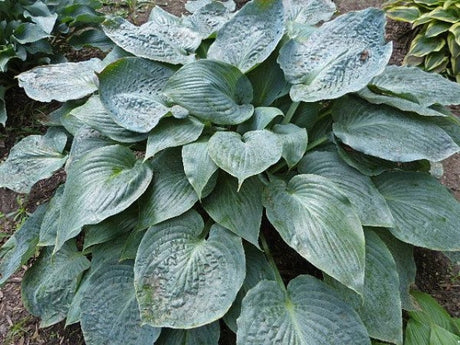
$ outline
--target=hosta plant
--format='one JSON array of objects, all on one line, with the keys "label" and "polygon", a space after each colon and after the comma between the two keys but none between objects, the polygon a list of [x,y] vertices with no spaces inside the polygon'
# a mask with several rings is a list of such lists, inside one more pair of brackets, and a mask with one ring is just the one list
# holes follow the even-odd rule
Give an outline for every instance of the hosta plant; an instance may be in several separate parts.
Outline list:
[{"label": "hosta plant", "polygon": [[100,24],[104,19],[104,15],[96,11],[102,6],[99,0],[0,0],[0,123],[5,125],[7,117],[4,101],[5,90],[17,84],[13,77],[23,71],[35,66],[60,61],[64,59],[63,53],[67,44],[77,49],[87,45],[110,50],[112,45],[101,29]]},{"label": "hosta plant", "polygon": [[[46,205],[42,205],[0,250],[1,283],[37,252],[41,253],[24,276],[22,291],[25,306],[47,326],[65,319],[67,324],[80,322],[87,345],[113,344],[217,344],[223,322],[236,334],[238,344],[369,345],[373,340],[402,344],[402,309],[415,309],[409,290],[415,275],[412,246],[448,251],[460,251],[460,204],[430,173],[430,165],[460,151],[460,129],[457,119],[443,106],[460,102],[460,85],[416,68],[387,66],[393,46],[384,40],[385,13],[377,8],[348,13],[330,20],[336,8],[330,0],[252,0],[236,13],[232,2],[195,1],[186,4],[192,14],[178,18],[155,6],[147,23],[139,27],[114,16],[103,24],[106,35],[120,47],[105,59],[40,67],[19,75],[19,82],[30,97],[41,101],[60,100],[64,106],[50,115],[48,132],[41,136],[29,136],[18,143],[0,168],[0,185],[27,194],[35,183],[64,166],[68,178]],[[278,269],[280,257],[272,256],[277,233],[306,264],[303,273],[289,281]]]},{"label": "hosta plant", "polygon": [[400,21],[411,23],[413,28],[417,33],[411,43],[409,51],[404,60],[404,64],[411,66],[418,66],[429,72],[436,72],[441,73],[454,80],[460,83],[460,2],[457,0],[390,0],[383,6],[388,16],[393,19]]}]

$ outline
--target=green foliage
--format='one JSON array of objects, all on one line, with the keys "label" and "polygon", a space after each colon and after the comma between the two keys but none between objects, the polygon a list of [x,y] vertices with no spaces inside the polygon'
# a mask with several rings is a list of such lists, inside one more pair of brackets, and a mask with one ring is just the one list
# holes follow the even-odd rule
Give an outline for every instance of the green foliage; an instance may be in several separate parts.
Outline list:
[{"label": "green foliage", "polygon": [[383,7],[389,17],[395,20],[411,23],[413,28],[417,33],[411,44],[409,51],[404,60],[404,65],[414,66],[418,66],[429,72],[435,72],[440,73],[460,83],[460,6],[457,0],[389,0]]},{"label": "green foliage", "polygon": [[97,47],[107,52],[112,48],[112,44],[101,29],[100,24],[104,19],[104,15],[96,11],[103,5],[97,0],[65,0],[61,1],[49,0],[1,0],[0,5],[0,123],[5,125],[7,117],[4,101],[4,94],[7,89],[15,84],[13,77],[23,71],[35,66],[63,61],[65,60],[64,53],[69,46],[78,50],[86,46]]},{"label": "green foliage", "polygon": [[[407,67],[387,67],[392,45],[384,41],[384,12],[374,9],[346,14],[317,27],[317,23],[331,18],[335,8],[330,0],[253,0],[235,14],[231,1],[193,0],[187,6],[193,14],[179,18],[154,7],[149,22],[138,27],[118,18],[109,18],[102,26],[118,46],[106,59],[44,66],[18,75],[20,84],[32,98],[66,102],[49,117],[52,127],[46,135],[29,137],[18,143],[0,169],[0,186],[24,192],[65,164],[67,179],[47,205],[41,207],[3,247],[0,256],[2,283],[38,250],[42,253],[27,274],[23,287],[25,306],[47,326],[66,318],[67,325],[80,322],[87,344],[218,344],[221,318],[237,335],[237,344],[366,345],[383,341],[402,345],[402,309],[416,310],[409,289],[416,277],[412,246],[460,252],[460,205],[429,172],[431,164],[460,151],[460,125],[444,106],[460,102],[460,86],[436,75]],[[324,277],[302,274],[286,283],[269,248],[275,230],[294,251],[321,271]],[[442,338],[443,329],[435,329],[433,337]]]}]

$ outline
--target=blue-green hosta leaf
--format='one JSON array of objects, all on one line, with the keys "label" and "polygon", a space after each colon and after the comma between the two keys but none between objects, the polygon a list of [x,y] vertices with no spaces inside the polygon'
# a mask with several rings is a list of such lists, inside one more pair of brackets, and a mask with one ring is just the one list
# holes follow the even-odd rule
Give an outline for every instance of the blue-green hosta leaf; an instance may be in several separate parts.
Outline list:
[{"label": "blue-green hosta leaf", "polygon": [[330,0],[284,0],[283,3],[284,4],[286,21],[296,22],[302,24],[315,25],[321,21],[325,21],[329,20],[336,11],[336,7],[334,3]]},{"label": "blue-green hosta leaf", "polygon": [[126,51],[138,57],[173,64],[185,64],[195,60],[194,52],[201,43],[201,38],[199,34],[182,24],[181,20],[157,6],[153,10],[149,21],[139,27],[134,25],[120,17],[113,17],[106,20],[103,24],[103,29],[106,34],[113,42]]},{"label": "blue-green hosta leaf", "polygon": [[358,98],[344,97],[335,104],[333,111],[334,124],[333,129],[335,135],[345,144],[360,152],[395,162],[408,162],[423,159],[434,161],[440,161],[459,151],[460,148],[444,130],[437,126],[424,120],[423,118],[412,116],[397,109],[388,106],[371,104]]},{"label": "blue-green hosta leaf", "polygon": [[189,345],[218,345],[220,334],[220,327],[218,321],[210,324],[200,327],[188,330],[163,329],[159,338],[155,345],[170,345],[174,344]]},{"label": "blue-green hosta leaf", "polygon": [[105,264],[89,278],[89,282],[86,293],[82,301],[82,305],[81,324],[86,344],[91,345],[111,344],[112,345],[139,345],[154,344],[160,333],[160,329],[154,328],[147,325],[142,325],[140,317],[138,304],[136,300],[133,281],[134,279],[133,266],[128,264]]},{"label": "blue-green hosta leaf", "polygon": [[399,292],[399,279],[395,262],[391,253],[388,249],[383,241],[372,231],[366,231],[366,270],[364,284],[364,288],[362,298],[344,286],[329,278],[329,282],[343,298],[344,300],[355,308],[367,329],[370,336],[377,339],[401,345],[403,340],[402,335],[402,321],[401,302]]},{"label": "blue-green hosta leaf", "polygon": [[150,131],[170,109],[166,104],[166,99],[161,93],[167,81],[174,72],[171,68],[158,63],[139,58],[127,57],[118,60],[109,65],[99,74],[100,88],[100,96],[103,104],[109,112],[113,120],[121,126],[132,131],[144,133]]},{"label": "blue-green hosta leaf", "polygon": [[[185,4],[185,9],[191,13],[194,13],[200,9],[206,6],[215,2],[217,2],[216,0],[188,0]],[[218,0],[218,2],[224,5],[229,11],[234,11],[236,7],[235,1],[231,0]]]},{"label": "blue-green hosta leaf", "polygon": [[193,210],[183,215],[152,227],[145,234],[138,251],[135,263],[135,285],[137,298],[139,302],[142,321],[156,327],[187,328],[194,328],[207,324],[220,318],[227,312],[241,287],[245,276],[245,261],[243,247],[240,238],[217,224],[212,226],[207,239],[203,233],[204,224],[200,215]]},{"label": "blue-green hosta leaf", "polygon": [[266,345],[285,344],[308,345],[370,345],[370,340],[365,328],[356,312],[347,304],[340,300],[334,290],[315,278],[306,275],[302,275],[290,281],[286,291],[277,282],[264,280],[249,291],[243,301],[241,315],[237,321],[238,325],[237,345]]},{"label": "blue-green hosta leaf", "polygon": [[275,273],[273,267],[270,265],[265,256],[260,250],[249,244],[245,243],[244,246],[246,257],[246,277],[238,294],[230,309],[223,318],[226,325],[235,333],[237,333],[237,320],[241,312],[241,304],[243,299],[247,292],[257,285],[261,280],[275,280]]},{"label": "blue-green hosta leaf", "polygon": [[414,304],[414,300],[410,294],[410,290],[415,283],[416,271],[416,266],[413,253],[413,246],[407,244],[396,239],[386,228],[381,231],[377,232],[379,236],[385,243],[392,255],[395,262],[399,277],[400,293],[402,308],[409,311],[418,309]]},{"label": "blue-green hosta leaf", "polygon": [[50,177],[55,171],[62,167],[68,158],[62,153],[65,147],[67,140],[67,135],[58,129],[51,128],[45,135],[31,135],[23,139],[12,148],[8,157],[4,162],[0,164],[0,187],[6,187],[18,193],[29,193],[33,185],[40,180]]},{"label": "blue-green hosta leaf", "polygon": [[371,103],[376,104],[386,104],[402,110],[410,112],[414,112],[420,115],[427,116],[449,116],[449,111],[438,105],[423,106],[418,103],[413,101],[409,99],[402,98],[394,95],[390,96],[373,92],[367,87],[358,92],[358,95],[366,100]]},{"label": "blue-green hosta leaf", "polygon": [[263,197],[263,203],[266,208],[267,217],[280,234],[284,241],[310,262],[345,285],[358,292],[362,291],[364,279],[365,243],[363,230],[360,222],[350,202],[337,185],[327,178],[315,175],[297,175],[287,183],[282,180],[275,179],[266,187]]},{"label": "blue-green hosta leaf", "polygon": [[258,174],[264,171],[269,167],[278,162],[282,155],[283,147],[282,143],[277,135],[267,130],[257,130],[244,133],[242,136],[235,132],[216,132],[209,141],[209,154],[212,159],[219,167],[238,179],[238,185],[241,186],[244,180],[250,177]]},{"label": "blue-green hosta leaf", "polygon": [[130,233],[125,242],[120,256],[119,259],[120,262],[127,260],[135,260],[139,246],[143,237],[146,231],[142,231],[136,230]]},{"label": "blue-green hosta leaf", "polygon": [[43,250],[38,259],[26,272],[22,281],[22,300],[27,310],[33,315],[41,318],[40,327],[48,327],[63,320],[66,316],[83,272],[90,267],[90,262],[77,249],[74,241],[65,244],[57,253],[53,254],[53,247],[48,247]]},{"label": "blue-green hosta leaf", "polygon": [[376,9],[369,9],[357,12],[351,12],[324,24],[304,41],[291,40],[282,47],[278,60],[288,81],[293,85],[290,92],[291,98],[295,101],[313,102],[325,99],[334,99],[348,93],[360,90],[376,75],[382,72],[391,55],[393,45],[384,43],[384,31],[385,17],[383,11]]},{"label": "blue-green hosta leaf", "polygon": [[152,183],[140,200],[140,208],[138,229],[144,229],[150,226],[180,215],[189,210],[199,199],[197,194],[190,183],[189,183],[180,160],[180,150],[173,149],[163,152],[154,162],[154,171]]},{"label": "blue-green hosta leaf", "polygon": [[37,42],[43,39],[46,39],[50,37],[50,35],[44,31],[38,24],[34,23],[26,22],[22,22],[19,26],[15,28],[12,37],[11,35],[12,40],[16,41],[23,45]]},{"label": "blue-green hosta leaf", "polygon": [[[263,210],[262,201],[262,195],[263,185],[257,177],[253,177],[246,180],[238,191],[238,183],[236,179],[226,174],[220,174],[215,188],[211,194],[202,202],[203,207],[213,220],[243,238],[257,247],[259,247],[258,240],[262,217]],[[240,216],[244,214],[244,217]]]},{"label": "blue-green hosta leaf", "polygon": [[145,159],[152,157],[161,151],[167,148],[182,146],[195,141],[201,134],[204,128],[204,124],[198,120],[192,117],[188,117],[184,119],[177,119],[169,117],[164,119],[149,133],[145,155]]},{"label": "blue-green hosta leaf", "polygon": [[83,157],[69,169],[64,191],[56,248],[58,248],[67,240],[76,236],[84,225],[96,224],[107,218],[120,212],[127,208],[141,196],[147,188],[152,178],[152,170],[148,163],[143,163],[137,159],[132,151],[125,147],[118,145],[113,145],[94,150]]},{"label": "blue-green hosta leaf", "polygon": [[58,188],[52,198],[49,202],[46,208],[46,212],[41,223],[39,235],[39,239],[38,246],[53,246],[56,242],[56,240],[58,229],[60,213],[64,188],[62,184]]},{"label": "blue-green hosta leaf", "polygon": [[195,31],[199,33],[203,38],[207,38],[216,32],[231,18],[233,14],[229,10],[222,2],[218,1],[213,1],[208,4],[204,6],[196,11],[190,16],[183,18],[184,24],[190,27]]},{"label": "blue-green hosta leaf", "polygon": [[227,22],[219,31],[216,39],[210,47],[208,51],[208,58],[223,61],[238,67],[243,73],[247,72],[260,63],[266,60],[275,49],[284,34],[284,12],[282,0],[254,0],[248,3]]},{"label": "blue-green hosta leaf", "polygon": [[58,14],[56,13],[52,13],[49,8],[44,2],[40,1],[35,1],[32,5],[24,6],[25,10],[23,14],[25,18],[29,18],[35,23],[39,25],[43,31],[50,35],[55,25]]},{"label": "blue-green hosta leaf", "polygon": [[182,159],[185,175],[200,199],[202,198],[204,189],[208,184],[214,174],[218,169],[217,165],[212,160],[208,152],[208,139],[204,139],[193,143],[182,146]]},{"label": "blue-green hosta leaf", "polygon": [[7,118],[7,114],[6,105],[4,97],[5,97],[6,88],[2,86],[0,86],[0,124],[4,126],[6,125]]},{"label": "blue-green hosta leaf", "polygon": [[460,203],[434,178],[427,174],[410,172],[392,172],[383,174],[374,178],[374,182],[381,193],[386,199],[395,220],[395,227],[390,229],[393,235],[402,241],[418,246],[435,250],[454,251],[460,250],[460,233],[457,228],[460,223]]},{"label": "blue-green hosta leaf", "polygon": [[19,86],[24,88],[25,91],[30,98],[43,102],[48,102],[55,100],[62,102],[79,99],[91,94],[97,90],[97,78],[95,72],[101,71],[103,67],[101,60],[94,58],[87,61],[75,62],[69,62],[52,65],[36,67],[17,76],[18,80]]},{"label": "blue-green hosta leaf", "polygon": [[447,105],[456,104],[460,104],[460,84],[450,81],[436,73],[429,73],[415,67],[405,67],[393,65],[386,67],[383,73],[373,78],[369,84],[374,87],[387,93],[396,95],[396,96],[410,100],[426,107],[435,104]]},{"label": "blue-green hosta leaf", "polygon": [[272,131],[279,136],[283,147],[282,152],[282,156],[286,161],[290,170],[293,167],[301,160],[305,153],[307,148],[308,138],[307,132],[305,128],[301,128],[293,124],[278,124],[272,127]]},{"label": "blue-green hosta leaf", "polygon": [[169,80],[166,85],[164,92],[168,96],[176,103],[190,111],[190,113],[203,120],[210,121],[217,124],[238,124],[250,118],[255,108],[249,103],[252,101],[253,93],[252,87],[247,77],[240,72],[237,68],[225,63],[211,60],[201,60],[186,65],[177,71]]},{"label": "blue-green hosta leaf", "polygon": [[244,133],[250,131],[258,130],[262,130],[266,128],[275,118],[280,117],[284,117],[284,113],[280,109],[273,107],[257,107],[254,111],[254,115],[250,119],[243,123],[238,126],[237,131],[240,133]]},{"label": "blue-green hosta leaf", "polygon": [[360,219],[362,225],[367,226],[372,226],[393,227],[393,218],[384,198],[379,192],[369,177],[362,174],[342,161],[336,152],[330,151],[316,151],[307,154],[302,160],[298,167],[299,173],[306,174],[315,174],[326,177],[335,183],[341,188],[354,207]]},{"label": "blue-green hosta leaf", "polygon": [[16,231],[0,249],[0,286],[4,284],[9,278],[12,275],[35,254],[36,248],[39,238],[40,227],[47,207],[44,205],[38,207],[34,214],[27,219],[20,229]]},{"label": "blue-green hosta leaf", "polygon": [[88,99],[88,101],[82,106],[72,109],[69,114],[73,116],[90,127],[97,130],[102,134],[113,140],[124,143],[131,143],[144,140],[147,136],[146,134],[142,134],[130,131],[117,124],[112,118],[112,116],[102,103],[99,96],[94,95]]}]

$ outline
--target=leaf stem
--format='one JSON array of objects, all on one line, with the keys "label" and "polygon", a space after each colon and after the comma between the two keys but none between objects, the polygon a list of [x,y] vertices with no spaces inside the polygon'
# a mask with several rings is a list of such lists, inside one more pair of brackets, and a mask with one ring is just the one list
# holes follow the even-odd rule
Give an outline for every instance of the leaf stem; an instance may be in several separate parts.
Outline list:
[{"label": "leaf stem", "polygon": [[275,262],[272,255],[271,254],[269,247],[264,235],[261,232],[260,236],[261,244],[262,244],[262,248],[269,263],[272,267],[275,275],[275,278],[279,285],[286,291],[286,287],[282,278]]},{"label": "leaf stem", "polygon": [[329,140],[328,136],[323,136],[318,139],[310,143],[307,147],[307,151],[309,151],[326,142]]},{"label": "leaf stem", "polygon": [[286,115],[281,123],[282,124],[287,124],[291,121],[293,116],[295,113],[297,109],[300,104],[300,102],[293,102],[289,108],[286,114]]}]

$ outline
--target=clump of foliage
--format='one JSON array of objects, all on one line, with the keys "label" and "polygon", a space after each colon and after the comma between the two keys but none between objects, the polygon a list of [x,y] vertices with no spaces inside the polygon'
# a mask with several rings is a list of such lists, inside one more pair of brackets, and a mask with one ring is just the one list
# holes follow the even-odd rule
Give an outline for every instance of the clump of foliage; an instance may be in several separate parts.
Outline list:
[{"label": "clump of foliage", "polygon": [[[460,86],[436,74],[409,67],[386,66],[393,48],[384,39],[385,12],[375,9],[348,13],[330,21],[336,7],[330,0],[253,0],[234,13],[234,2],[194,1],[186,5],[193,14],[179,18],[155,6],[147,23],[138,27],[116,16],[102,23],[106,34],[119,46],[105,59],[38,67],[19,76],[19,82],[30,97],[42,101],[58,100],[66,103],[49,117],[50,130],[44,135],[28,136],[17,144],[0,168],[0,185],[27,194],[35,183],[65,165],[67,179],[47,204],[40,207],[0,250],[0,284],[39,250],[40,255],[23,277],[22,294],[26,308],[41,319],[43,328],[65,319],[68,324],[80,322],[87,344],[218,344],[221,320],[236,333],[238,345],[268,344],[369,345],[374,339],[395,344],[403,343],[402,309],[415,310],[408,290],[416,275],[412,246],[448,251],[460,251],[460,203],[429,173],[431,164],[460,151],[459,121],[443,106],[460,101]],[[284,280],[270,251],[275,231],[299,255],[322,271],[322,276],[302,274],[288,282]]]},{"label": "clump of foliage", "polygon": [[0,123],[5,125],[7,117],[4,101],[4,95],[7,89],[15,85],[14,76],[32,67],[39,65],[64,61],[63,48],[69,45],[76,49],[80,49],[86,45],[100,48],[109,51],[112,47],[99,25],[105,18],[103,14],[96,11],[102,6],[99,0],[1,0],[0,5],[0,101],[2,105],[0,109]]},{"label": "clump of foliage", "polygon": [[409,51],[404,60],[404,64],[412,66],[418,66],[429,72],[434,72],[441,73],[450,78],[460,83],[460,3],[456,0],[390,0],[383,7],[389,17],[395,20],[407,22],[412,24],[413,28],[417,30],[417,34],[411,44]]}]

